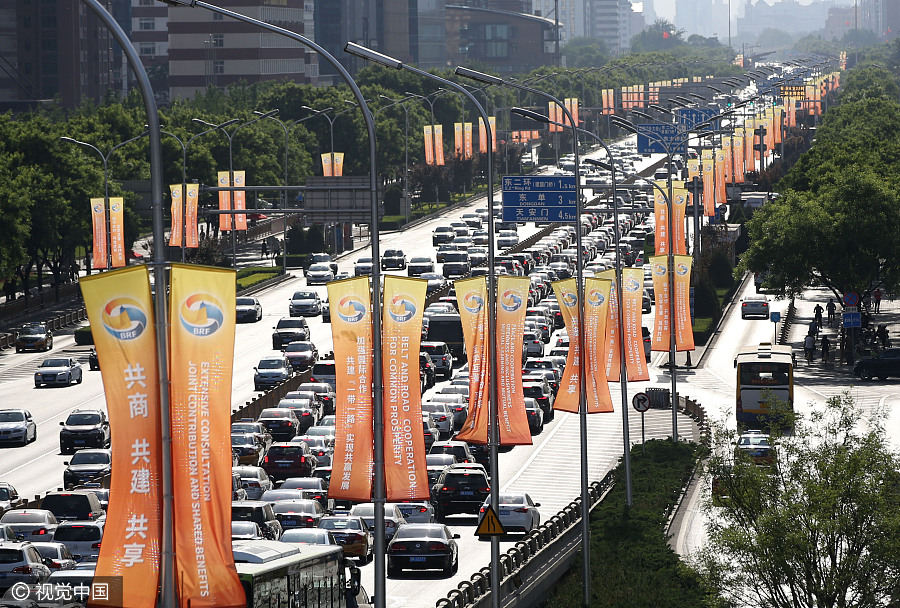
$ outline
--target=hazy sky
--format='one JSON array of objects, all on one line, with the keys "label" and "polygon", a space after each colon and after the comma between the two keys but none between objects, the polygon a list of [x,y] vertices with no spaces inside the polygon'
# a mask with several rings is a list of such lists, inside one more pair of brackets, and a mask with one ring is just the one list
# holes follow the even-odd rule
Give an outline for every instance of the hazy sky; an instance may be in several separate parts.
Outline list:
[{"label": "hazy sky", "polygon": [[[675,0],[652,0],[657,16],[668,20],[674,23],[675,11]],[[732,8],[733,14],[742,14],[742,7],[746,0],[732,0]],[[818,2],[822,2],[826,1],[831,2],[831,0],[798,0],[800,4],[810,4],[814,1]],[[765,0],[769,4],[774,4],[776,0]],[[843,0],[837,4],[847,4]]]}]

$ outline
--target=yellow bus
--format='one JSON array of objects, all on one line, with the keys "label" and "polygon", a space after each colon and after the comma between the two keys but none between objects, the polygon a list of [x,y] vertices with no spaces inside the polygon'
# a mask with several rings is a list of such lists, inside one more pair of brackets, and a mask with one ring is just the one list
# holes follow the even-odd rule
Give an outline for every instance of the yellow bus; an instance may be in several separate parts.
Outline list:
[{"label": "yellow bus", "polygon": [[786,404],[789,412],[793,412],[793,380],[794,356],[790,346],[764,342],[757,346],[753,345],[742,347],[734,359],[734,366],[736,370],[736,417],[738,425],[758,424],[769,417],[776,401]]}]

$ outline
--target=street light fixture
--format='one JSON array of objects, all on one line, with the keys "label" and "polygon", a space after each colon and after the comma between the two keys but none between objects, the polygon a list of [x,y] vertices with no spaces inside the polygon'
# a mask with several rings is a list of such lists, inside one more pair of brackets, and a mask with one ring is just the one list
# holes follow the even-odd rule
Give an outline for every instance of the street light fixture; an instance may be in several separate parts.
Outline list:
[{"label": "street light fixture", "polygon": [[652,109],[659,112],[670,115],[673,115],[673,111],[669,109],[657,104],[648,104],[648,108]]}]

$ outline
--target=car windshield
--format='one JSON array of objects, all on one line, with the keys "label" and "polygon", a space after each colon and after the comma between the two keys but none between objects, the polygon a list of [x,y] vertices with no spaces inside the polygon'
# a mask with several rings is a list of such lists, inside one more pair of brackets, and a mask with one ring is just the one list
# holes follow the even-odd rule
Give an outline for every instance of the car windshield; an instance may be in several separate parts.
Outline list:
[{"label": "car windshield", "polygon": [[231,427],[231,431],[236,434],[251,433],[259,432],[259,430],[255,424],[249,423],[234,423]]},{"label": "car windshield", "polygon": [[8,512],[4,514],[0,520],[4,524],[27,523],[45,523],[47,519],[44,513],[23,511],[21,512]]},{"label": "car windshield", "polygon": [[75,454],[70,462],[72,465],[91,464],[110,464],[110,455],[103,452],[90,452],[82,450],[77,452]]},{"label": "car windshield", "polygon": [[299,291],[294,293],[292,299],[296,300],[315,299],[317,296],[316,292],[308,291]]},{"label": "car windshield", "polygon": [[38,551],[42,558],[57,559],[61,557],[60,554],[64,548],[57,545],[49,544],[33,544]]},{"label": "car windshield", "polygon": [[283,367],[283,363],[277,359],[262,359],[258,364],[258,369],[278,369]]},{"label": "car windshield", "polygon": [[274,446],[269,450],[268,455],[269,458],[274,460],[283,459],[298,459],[304,454],[302,445],[292,446]]},{"label": "car windshield", "polygon": [[72,414],[67,418],[66,423],[68,425],[96,425],[100,423],[101,418],[99,414],[93,413],[88,414]]},{"label": "car windshield", "polygon": [[289,542],[307,544],[329,544],[328,532],[324,530],[306,529],[292,529],[285,532],[281,538],[281,542]]},{"label": "car windshield", "polygon": [[327,264],[312,264],[309,269],[310,271],[319,272],[331,272],[331,267]]},{"label": "car windshield", "polygon": [[438,525],[420,526],[408,524],[399,528],[393,538],[402,539],[425,538],[445,539],[443,526]]},{"label": "car windshield", "polygon": [[499,498],[499,503],[506,504],[525,504],[525,499],[523,495],[501,495]]},{"label": "car windshield", "polygon": [[40,327],[23,327],[19,333],[23,335],[43,335],[46,331]]},{"label": "car windshield", "polygon": [[255,304],[254,300],[251,298],[237,298],[236,303],[237,306],[254,306]]},{"label": "car windshield", "polygon": [[25,420],[25,416],[23,412],[9,411],[4,412],[0,412],[0,422],[20,422]]},{"label": "car windshield", "polygon": [[102,532],[97,526],[77,525],[61,526],[54,532],[54,541],[87,541],[100,540],[102,537]]},{"label": "car windshield", "polygon": [[291,343],[286,347],[285,352],[291,353],[294,352],[308,352],[312,351],[312,344],[303,342],[297,343]]},{"label": "car windshield", "polygon": [[305,326],[304,320],[300,319],[280,319],[277,324],[277,329],[300,328],[304,328]]},{"label": "car windshield", "polygon": [[328,518],[321,520],[319,526],[320,528],[332,530],[362,530],[361,526],[358,520],[350,518]]},{"label": "car windshield", "polygon": [[410,264],[427,264],[431,263],[431,259],[427,257],[414,257],[410,259]]},{"label": "car windshield", "polygon": [[268,408],[270,409],[263,410],[260,415],[260,419],[271,418],[290,418],[292,413],[288,410],[281,410]]},{"label": "car windshield", "polygon": [[405,254],[400,250],[387,250],[383,253],[384,257],[401,257]]},{"label": "car windshield", "polygon": [[372,258],[370,257],[363,257],[358,259],[357,264],[371,264],[372,262]]},{"label": "car windshield", "polygon": [[333,435],[335,431],[333,427],[310,427],[306,432],[307,435],[312,436],[319,436],[324,437]]},{"label": "car windshield", "polygon": [[41,367],[68,367],[69,363],[68,359],[48,359],[42,362]]},{"label": "car windshield", "polygon": [[232,521],[257,521],[257,509],[254,507],[233,506],[231,515]]},{"label": "car windshield", "polygon": [[253,437],[249,435],[231,435],[231,442],[232,446],[250,446],[254,445]]},{"label": "car windshield", "polygon": [[769,447],[770,445],[769,437],[761,435],[757,436],[740,436],[738,445],[742,447]]}]

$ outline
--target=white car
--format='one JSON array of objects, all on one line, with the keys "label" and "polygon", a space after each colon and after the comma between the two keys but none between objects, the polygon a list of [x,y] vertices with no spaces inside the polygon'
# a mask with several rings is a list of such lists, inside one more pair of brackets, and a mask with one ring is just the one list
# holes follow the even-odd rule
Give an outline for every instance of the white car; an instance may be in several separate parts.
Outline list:
[{"label": "white car", "polygon": [[422,411],[430,415],[435,427],[437,428],[441,435],[440,439],[449,439],[455,431],[454,420],[454,415],[449,405],[445,403],[426,402],[421,404]]},{"label": "white car", "polygon": [[104,530],[105,520],[97,521],[68,521],[59,523],[53,535],[53,541],[61,543],[67,547],[77,561],[96,561],[99,555]]},{"label": "white car", "polygon": [[80,363],[74,358],[70,357],[54,357],[43,361],[38,369],[34,374],[34,379],[35,387],[39,387],[44,384],[49,385],[59,385],[68,386],[73,382],[79,384],[82,382],[83,374]]},{"label": "white car", "polygon": [[435,523],[434,509],[433,505],[428,501],[420,501],[418,502],[408,502],[396,503],[407,523]]},{"label": "white car", "polygon": [[312,264],[306,272],[307,285],[320,284],[324,284],[334,280],[335,278],[335,274],[332,270],[331,265],[326,263],[318,263],[316,264]]},{"label": "white car", "polygon": [[[528,493],[512,493],[499,495],[497,516],[506,531],[522,531],[527,533],[540,525],[540,514],[537,508],[540,507],[540,503],[534,503]],[[490,502],[490,497],[483,504],[479,512],[479,522],[483,517],[486,509]]]}]

